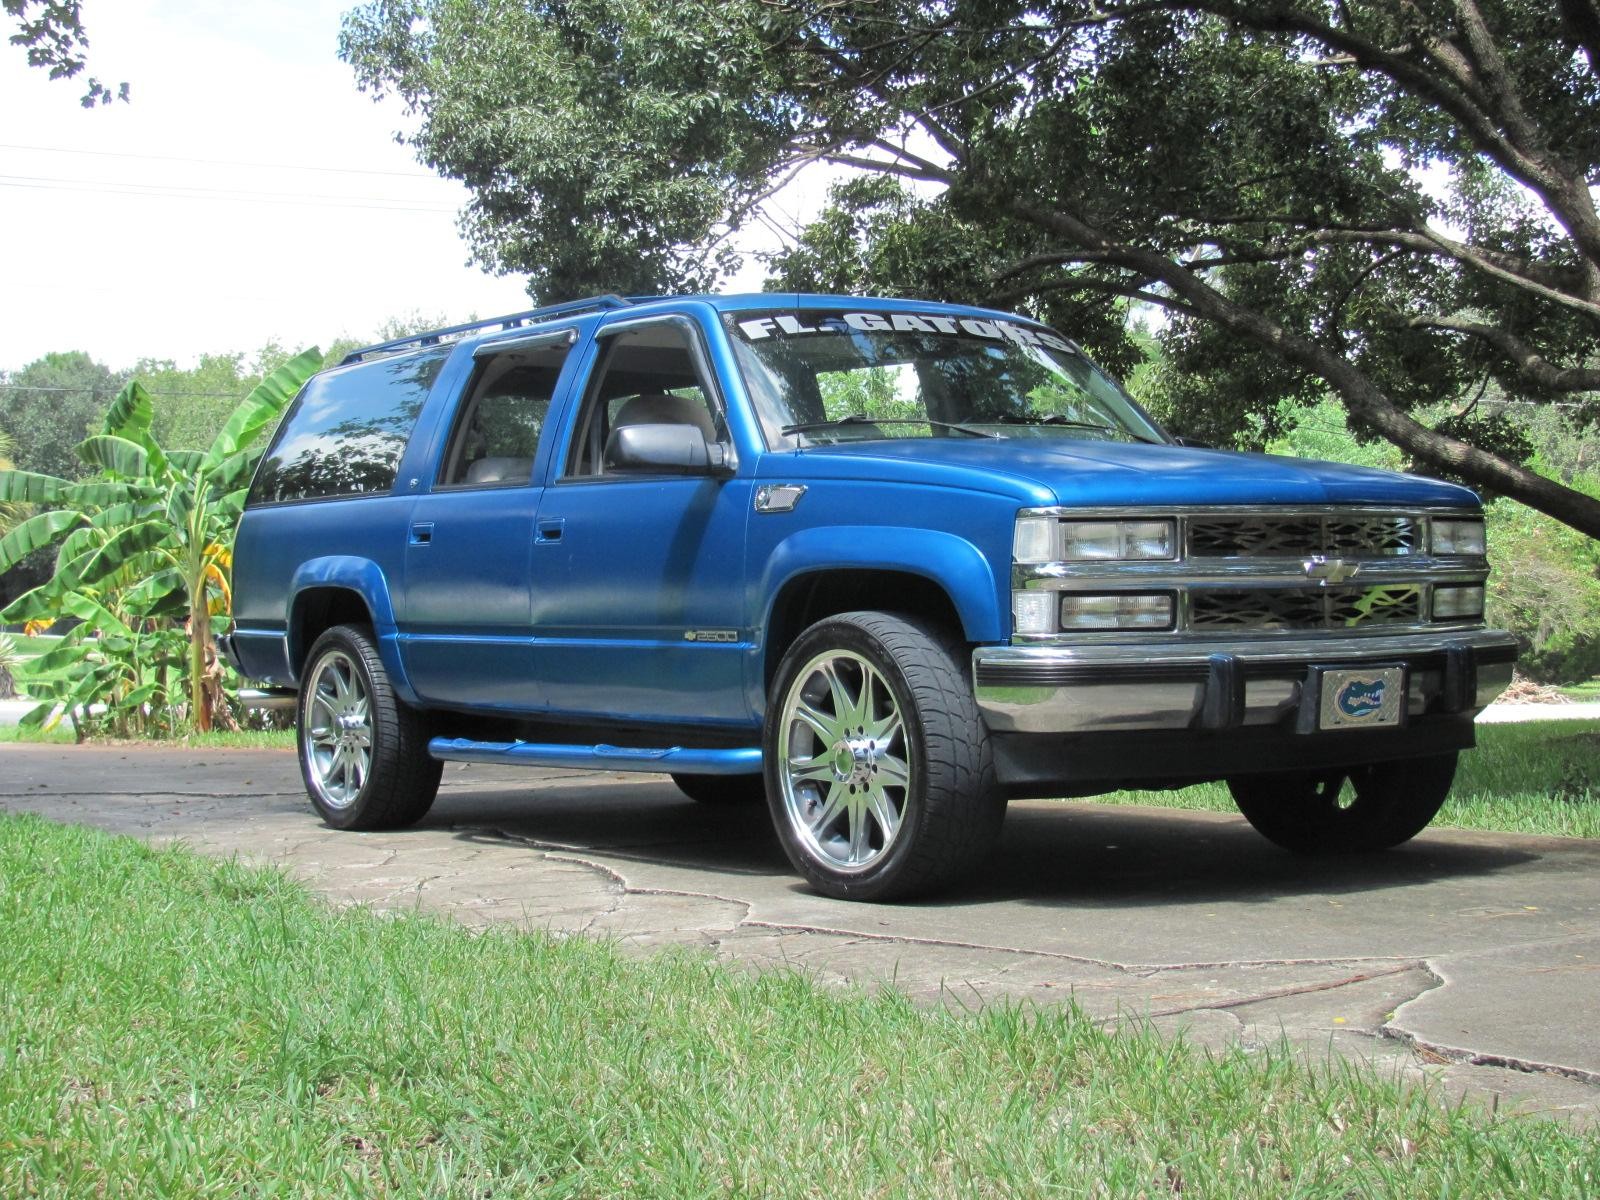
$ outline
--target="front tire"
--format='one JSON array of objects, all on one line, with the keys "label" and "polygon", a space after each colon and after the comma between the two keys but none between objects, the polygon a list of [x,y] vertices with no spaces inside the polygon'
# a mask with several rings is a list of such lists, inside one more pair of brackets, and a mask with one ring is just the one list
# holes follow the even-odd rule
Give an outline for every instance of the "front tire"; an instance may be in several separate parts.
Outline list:
[{"label": "front tire", "polygon": [[1366,853],[1391,848],[1411,839],[1433,821],[1448,795],[1457,765],[1457,753],[1377,763],[1342,770],[1272,774],[1229,779],[1228,785],[1242,814],[1256,830],[1283,849],[1306,855]]},{"label": "front tire", "polygon": [[879,901],[904,898],[944,886],[965,871],[991,847],[1003,821],[1005,802],[996,782],[986,731],[961,664],[964,648],[911,619],[880,612],[852,612],[824,619],[807,629],[785,654],[773,684],[763,736],[767,794],[775,828],[792,864],[817,891],[834,898]]},{"label": "front tire", "polygon": [[314,807],[329,825],[346,830],[399,829],[413,824],[425,815],[437,794],[443,764],[427,754],[428,732],[423,717],[396,698],[368,627],[342,624],[329,629],[316,640],[308,657],[297,709],[297,744],[303,779]]}]

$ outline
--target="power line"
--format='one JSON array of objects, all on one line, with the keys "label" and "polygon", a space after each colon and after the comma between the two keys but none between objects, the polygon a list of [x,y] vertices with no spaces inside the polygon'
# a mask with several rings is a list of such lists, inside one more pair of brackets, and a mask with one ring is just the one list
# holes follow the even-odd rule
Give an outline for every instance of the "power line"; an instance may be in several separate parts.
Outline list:
[{"label": "power line", "polygon": [[[113,395],[120,391],[121,387],[105,386],[73,387],[53,387],[0,383],[0,391],[14,391],[53,394],[88,394],[93,397],[104,395]],[[248,394],[248,389],[239,392],[219,393],[198,391],[158,392],[146,389],[148,395],[154,398],[206,398],[241,399]]]},{"label": "power line", "polygon": [[333,195],[256,192],[237,189],[215,189],[160,185],[129,184],[95,180],[74,180],[56,177],[12,176],[0,175],[0,186],[19,189],[78,192],[94,195],[119,195],[150,198],[273,204],[297,207],[357,209],[371,211],[412,212],[436,214],[455,213],[454,206],[388,202],[387,198],[362,196],[342,197]]},{"label": "power line", "polygon": [[177,156],[91,150],[62,147],[0,143],[0,149],[163,162],[178,162],[198,165],[239,167],[278,170],[297,170],[341,174],[368,175],[420,179],[438,179],[438,176],[422,172],[407,172],[325,166],[308,164],[258,163],[239,160],[211,159]]}]

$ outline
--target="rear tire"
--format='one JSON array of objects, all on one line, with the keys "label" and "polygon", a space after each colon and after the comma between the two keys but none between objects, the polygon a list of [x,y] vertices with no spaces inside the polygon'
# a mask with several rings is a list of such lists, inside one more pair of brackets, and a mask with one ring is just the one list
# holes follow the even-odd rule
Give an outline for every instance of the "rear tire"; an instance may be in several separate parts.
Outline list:
[{"label": "rear tire", "polygon": [[963,666],[964,647],[911,619],[880,612],[853,612],[823,619],[802,633],[785,655],[773,683],[763,737],[767,798],[779,839],[794,866],[817,891],[833,898],[884,901],[933,891],[956,879],[990,849],[1004,820],[1005,800],[996,782],[988,738]]},{"label": "rear tire", "polygon": [[673,773],[670,778],[684,795],[697,803],[714,806],[735,806],[755,804],[765,799],[765,784],[762,775],[710,775]]},{"label": "rear tire", "polygon": [[1343,770],[1273,774],[1230,779],[1227,784],[1240,811],[1257,831],[1282,848],[1304,855],[1327,855],[1371,852],[1391,848],[1412,839],[1434,819],[1448,795],[1457,765],[1456,752],[1436,756],[1376,763]]},{"label": "rear tire", "polygon": [[316,640],[308,657],[297,709],[297,744],[303,779],[314,807],[329,825],[346,830],[381,830],[407,827],[424,817],[437,793],[443,764],[429,756],[426,720],[395,697],[368,626],[340,625],[329,629]]}]

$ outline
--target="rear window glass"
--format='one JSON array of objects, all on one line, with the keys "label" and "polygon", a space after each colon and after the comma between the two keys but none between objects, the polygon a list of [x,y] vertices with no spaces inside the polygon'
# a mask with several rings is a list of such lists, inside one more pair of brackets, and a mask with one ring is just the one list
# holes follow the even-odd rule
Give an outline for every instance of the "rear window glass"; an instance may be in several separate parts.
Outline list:
[{"label": "rear window glass", "polygon": [[252,505],[389,491],[393,486],[401,456],[432,385],[451,349],[447,347],[393,358],[313,377],[293,404],[258,469],[248,500]]}]

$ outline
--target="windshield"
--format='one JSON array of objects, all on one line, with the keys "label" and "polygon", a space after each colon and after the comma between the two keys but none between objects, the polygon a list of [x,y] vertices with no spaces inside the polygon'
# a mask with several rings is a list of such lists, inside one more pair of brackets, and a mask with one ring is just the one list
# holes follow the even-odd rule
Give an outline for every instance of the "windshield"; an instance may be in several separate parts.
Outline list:
[{"label": "windshield", "polygon": [[964,318],[934,313],[791,310],[726,314],[730,339],[771,448],[894,438],[975,438],[1055,437],[1165,443],[1164,435],[1123,390],[1062,337],[1022,321]]}]

